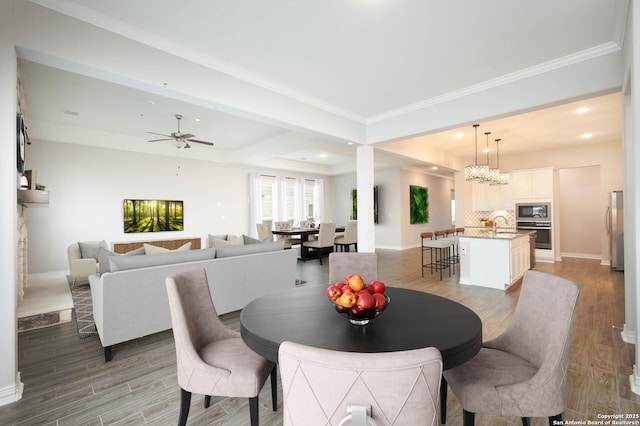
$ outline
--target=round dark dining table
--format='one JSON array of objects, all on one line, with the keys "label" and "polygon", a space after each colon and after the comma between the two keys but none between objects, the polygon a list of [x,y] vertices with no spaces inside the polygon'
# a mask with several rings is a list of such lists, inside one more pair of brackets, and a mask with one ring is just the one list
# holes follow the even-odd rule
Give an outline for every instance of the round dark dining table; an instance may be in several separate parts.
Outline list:
[{"label": "round dark dining table", "polygon": [[325,294],[326,287],[319,285],[306,285],[266,295],[251,302],[241,312],[240,318],[242,338],[247,345],[257,353],[277,363],[279,344],[288,340],[309,346],[339,351],[368,353],[401,351],[434,346],[442,353],[444,369],[452,368],[466,362],[479,352],[482,342],[482,324],[480,318],[470,309],[454,301],[428,293],[395,287],[387,287],[385,293],[390,299],[390,303],[382,314],[365,325],[353,325],[345,316],[338,314]]}]

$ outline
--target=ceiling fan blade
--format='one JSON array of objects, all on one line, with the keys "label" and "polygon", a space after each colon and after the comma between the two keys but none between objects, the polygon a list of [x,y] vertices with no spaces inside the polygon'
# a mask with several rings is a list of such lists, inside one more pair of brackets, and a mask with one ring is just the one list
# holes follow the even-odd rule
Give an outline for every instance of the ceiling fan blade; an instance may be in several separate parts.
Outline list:
[{"label": "ceiling fan blade", "polygon": [[190,147],[192,146],[188,144],[187,141],[184,141],[185,145],[183,148],[184,149],[192,148]]},{"label": "ceiling fan blade", "polygon": [[206,141],[204,141],[193,139],[188,139],[189,142],[192,142],[206,145],[210,146],[214,146],[214,143]]},{"label": "ceiling fan blade", "polygon": [[163,139],[158,139],[150,140],[147,142],[155,142],[162,141],[175,140],[172,138],[161,138]]},{"label": "ceiling fan blade", "polygon": [[152,132],[146,132],[146,133],[155,135],[162,136],[169,138],[172,138],[172,135],[163,134]]},{"label": "ceiling fan blade", "polygon": [[195,135],[189,133],[185,133],[185,134],[180,133],[179,136],[177,133],[176,136],[182,139],[188,139],[194,137]]}]

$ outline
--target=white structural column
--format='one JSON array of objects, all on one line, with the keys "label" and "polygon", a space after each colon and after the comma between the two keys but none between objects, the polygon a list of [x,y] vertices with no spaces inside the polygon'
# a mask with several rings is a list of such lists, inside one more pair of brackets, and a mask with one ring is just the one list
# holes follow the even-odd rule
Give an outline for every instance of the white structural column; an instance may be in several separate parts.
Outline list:
[{"label": "white structural column", "polygon": [[362,145],[357,148],[357,157],[356,161],[357,173],[357,201],[358,223],[358,251],[363,252],[375,252],[375,236],[373,206],[374,172],[374,148],[369,145]]},{"label": "white structural column", "polygon": [[[637,288],[638,282],[637,268],[640,261],[637,246],[640,236],[637,214],[640,210],[640,187],[637,183],[637,174],[633,165],[640,161],[640,145],[638,141],[638,129],[640,129],[640,10],[637,3],[632,3],[630,23],[625,43],[628,75],[625,94],[624,113],[625,122],[623,143],[624,161],[624,213],[625,217],[624,244],[625,251],[624,255],[625,267],[624,277],[625,283],[625,318],[627,322],[623,336],[628,338],[633,334],[634,340],[640,321],[638,317],[637,308],[640,304],[640,293]],[[640,353],[636,346],[633,373],[630,377],[630,386],[633,393],[640,394]],[[628,316],[631,312],[633,317]]]},{"label": "white structural column", "polygon": [[17,368],[17,290],[16,286],[17,238],[17,204],[16,195],[17,181],[16,152],[17,70],[13,28],[13,2],[0,2],[0,73],[3,77],[0,81],[0,145],[4,154],[0,157],[0,236],[0,284],[0,343],[0,405],[5,405],[20,399],[22,394],[22,385]]}]

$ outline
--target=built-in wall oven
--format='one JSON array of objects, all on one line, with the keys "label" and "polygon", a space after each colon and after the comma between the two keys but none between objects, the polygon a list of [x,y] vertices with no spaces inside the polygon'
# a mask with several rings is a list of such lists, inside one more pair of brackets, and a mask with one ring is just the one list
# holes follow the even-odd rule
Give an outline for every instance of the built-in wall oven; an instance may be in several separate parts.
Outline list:
[{"label": "built-in wall oven", "polygon": [[552,249],[552,224],[550,220],[530,220],[526,221],[522,220],[518,220],[515,227],[519,230],[536,230],[536,236],[535,249]]}]

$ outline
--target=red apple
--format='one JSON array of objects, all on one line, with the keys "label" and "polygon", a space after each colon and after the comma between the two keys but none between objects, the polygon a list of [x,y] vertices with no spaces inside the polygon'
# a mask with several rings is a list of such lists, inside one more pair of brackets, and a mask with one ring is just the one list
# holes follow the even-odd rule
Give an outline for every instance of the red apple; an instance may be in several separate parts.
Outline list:
[{"label": "red apple", "polygon": [[343,294],[346,293],[350,293],[355,294],[354,290],[348,285],[346,285],[341,288]]},{"label": "red apple", "polygon": [[361,276],[356,274],[354,274],[349,276],[347,280],[347,284],[356,292],[365,288],[365,285],[363,280]]},{"label": "red apple", "polygon": [[384,283],[376,280],[374,280],[370,285],[373,291],[373,293],[377,293],[382,294],[384,293],[386,288]]},{"label": "red apple", "polygon": [[375,302],[375,309],[379,311],[383,309],[386,304],[386,296],[380,293],[374,293],[372,297],[374,298]]},{"label": "red apple", "polygon": [[336,299],[335,303],[340,305],[346,308],[351,308],[356,305],[356,303],[357,299],[355,294],[351,292],[346,292],[341,295],[338,299]]},{"label": "red apple", "polygon": [[365,289],[371,294],[375,293],[372,284],[371,286],[370,284],[365,286]]},{"label": "red apple", "polygon": [[342,295],[342,290],[338,287],[335,285],[331,285],[326,289],[326,293],[327,297],[331,300],[335,300]]},{"label": "red apple", "polygon": [[364,310],[365,309],[369,309],[374,307],[376,303],[374,298],[371,294],[366,291],[357,296],[357,307]]},{"label": "red apple", "polygon": [[346,282],[341,282],[341,281],[334,284],[335,285],[341,289],[348,284],[344,283]]}]

